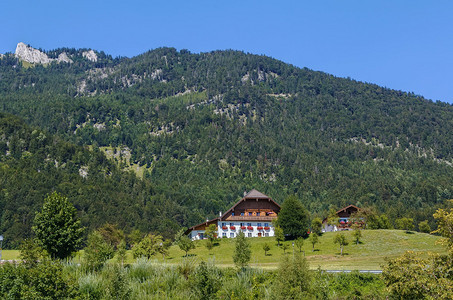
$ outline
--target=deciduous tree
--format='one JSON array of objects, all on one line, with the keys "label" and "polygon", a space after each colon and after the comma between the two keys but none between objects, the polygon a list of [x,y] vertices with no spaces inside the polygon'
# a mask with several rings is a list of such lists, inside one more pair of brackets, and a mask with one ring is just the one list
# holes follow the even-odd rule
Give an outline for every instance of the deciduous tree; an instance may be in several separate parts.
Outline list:
[{"label": "deciduous tree", "polygon": [[313,219],[311,223],[311,232],[313,232],[319,235],[321,234],[322,226],[322,220],[319,218],[317,217]]},{"label": "deciduous tree", "polygon": [[316,245],[319,241],[319,238],[317,234],[315,233],[311,233],[309,237],[310,242],[312,245],[312,251],[314,252],[315,243]]},{"label": "deciduous tree", "polygon": [[175,238],[175,242],[174,242],[181,250],[185,252],[185,256],[187,256],[188,252],[192,249],[195,249],[195,245],[194,243],[188,236],[184,235],[184,229],[182,229],[176,234]]},{"label": "deciduous tree", "polygon": [[283,229],[281,227],[277,226],[274,230],[274,235],[275,239],[277,242],[277,246],[280,246],[280,242],[284,241],[285,239],[284,232],[283,234]]},{"label": "deciduous tree", "polygon": [[99,270],[104,264],[107,260],[111,259],[114,255],[114,249],[112,245],[104,240],[103,236],[97,231],[94,231],[88,235],[87,247],[84,250],[84,257],[83,255],[84,262],[87,267],[92,270]]},{"label": "deciduous tree", "polygon": [[426,220],[421,222],[420,222],[418,226],[419,227],[419,231],[425,233],[429,233],[431,232],[431,228],[428,222],[428,220]]},{"label": "deciduous tree", "polygon": [[32,228],[40,245],[49,253],[52,258],[64,259],[71,255],[81,244],[84,229],[77,217],[76,210],[66,197],[54,192],[45,199],[41,212],[37,213],[34,221],[34,225]]},{"label": "deciduous tree", "polygon": [[263,249],[265,252],[265,256],[267,256],[267,252],[271,249],[269,244],[268,243],[264,243],[263,245]]},{"label": "deciduous tree", "polygon": [[402,230],[406,230],[406,233],[408,233],[412,230],[414,229],[413,219],[412,218],[402,217],[404,218],[397,219],[396,222],[397,228]]},{"label": "deciduous tree", "polygon": [[163,244],[163,241],[162,236],[158,235],[149,234],[143,238],[139,244],[134,246],[132,250],[134,258],[143,257],[145,257],[149,259],[154,255],[159,252],[159,247],[162,242]]},{"label": "deciduous tree", "polygon": [[334,243],[339,244],[340,248],[340,255],[343,255],[344,246],[346,246],[350,243],[349,242],[346,237],[344,233],[340,232],[336,234],[334,239]]},{"label": "deciduous tree", "polygon": [[304,243],[304,239],[301,237],[300,237],[296,239],[294,243],[295,243],[296,247],[299,249],[299,253],[303,252],[302,251],[302,250]]}]

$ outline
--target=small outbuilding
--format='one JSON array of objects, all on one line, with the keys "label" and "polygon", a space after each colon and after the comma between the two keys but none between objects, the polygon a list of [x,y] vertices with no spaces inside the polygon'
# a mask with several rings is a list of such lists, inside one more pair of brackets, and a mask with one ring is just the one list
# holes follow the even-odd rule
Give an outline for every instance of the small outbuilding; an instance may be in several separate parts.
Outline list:
[{"label": "small outbuilding", "polygon": [[354,205],[350,205],[348,206],[343,208],[337,211],[336,214],[338,218],[338,223],[336,224],[330,224],[329,226],[328,217],[323,220],[322,232],[328,232],[346,230],[351,230],[351,227],[352,223],[350,219],[352,214],[357,213],[360,209],[360,208]]}]

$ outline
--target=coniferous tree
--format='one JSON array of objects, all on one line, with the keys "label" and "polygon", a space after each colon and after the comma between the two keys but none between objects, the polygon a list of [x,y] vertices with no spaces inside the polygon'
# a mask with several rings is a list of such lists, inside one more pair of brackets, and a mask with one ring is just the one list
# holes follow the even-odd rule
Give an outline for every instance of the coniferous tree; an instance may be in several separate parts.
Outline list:
[{"label": "coniferous tree", "polygon": [[298,199],[294,196],[289,196],[291,197],[286,198],[281,207],[278,217],[277,222],[278,226],[282,228],[285,235],[290,235],[288,236],[295,237],[306,236],[309,229],[309,215]]},{"label": "coniferous tree", "polygon": [[238,268],[243,269],[248,266],[248,264],[251,258],[251,248],[250,244],[242,231],[241,230],[237,236],[236,235],[235,242],[235,250],[233,256],[233,260],[235,264]]}]

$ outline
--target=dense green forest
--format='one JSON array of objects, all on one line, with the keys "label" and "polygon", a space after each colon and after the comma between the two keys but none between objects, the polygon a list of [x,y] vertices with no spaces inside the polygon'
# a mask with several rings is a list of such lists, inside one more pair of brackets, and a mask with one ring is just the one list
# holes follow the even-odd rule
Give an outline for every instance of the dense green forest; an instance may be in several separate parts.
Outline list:
[{"label": "dense green forest", "polygon": [[[413,217],[417,223],[428,218],[432,224],[434,210],[452,197],[453,153],[453,106],[440,102],[435,103],[416,95],[292,66],[271,58],[230,50],[196,54],[171,48],[160,48],[132,58],[114,58],[98,51],[97,63],[79,56],[82,50],[65,48],[46,52],[52,58],[65,51],[75,62],[28,66],[10,54],[0,60],[0,111],[11,115],[1,115],[0,150],[1,183],[0,203],[1,213],[0,230],[16,241],[29,235],[30,223],[46,195],[54,190],[66,194],[76,206],[85,225],[93,229],[107,222],[117,223],[121,228],[172,234],[180,227],[194,224],[227,209],[247,190],[256,188],[281,203],[288,195],[295,194],[313,215],[324,217],[329,209],[347,205],[371,206],[388,215],[391,221],[403,216]],[[140,170],[139,177],[130,172],[131,164]],[[112,160],[102,153],[106,149],[112,152]]]}]

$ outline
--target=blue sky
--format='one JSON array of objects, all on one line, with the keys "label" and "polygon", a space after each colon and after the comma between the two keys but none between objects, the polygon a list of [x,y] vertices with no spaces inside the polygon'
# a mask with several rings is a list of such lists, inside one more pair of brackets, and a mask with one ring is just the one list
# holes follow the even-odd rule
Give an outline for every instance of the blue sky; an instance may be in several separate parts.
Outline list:
[{"label": "blue sky", "polygon": [[21,41],[38,48],[49,50],[60,47],[91,48],[117,56],[133,56],[161,46],[169,46],[194,52],[202,52],[221,49],[234,49],[273,57],[300,67],[306,67],[340,76],[373,83],[400,90],[411,91],[430,99],[453,103],[453,11],[453,1],[384,0],[366,1],[362,0],[274,1],[221,0],[199,1],[195,0],[175,1],[141,1],[135,0],[85,1],[24,0],[20,1],[6,1],[0,5],[0,53],[14,52],[17,43]]}]

